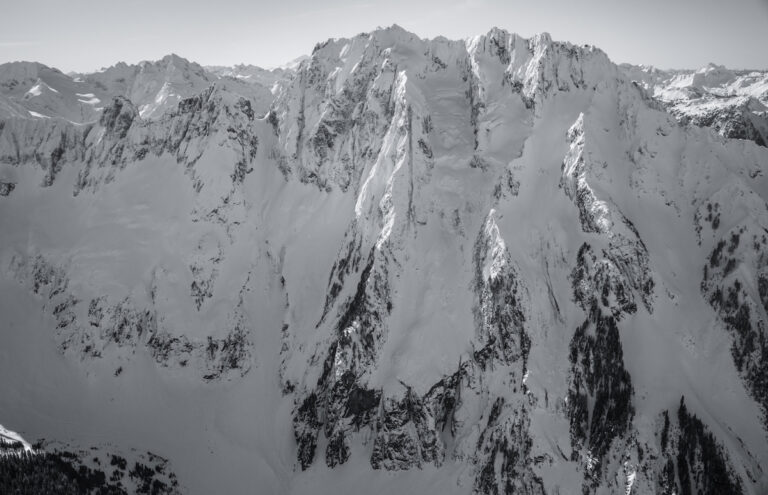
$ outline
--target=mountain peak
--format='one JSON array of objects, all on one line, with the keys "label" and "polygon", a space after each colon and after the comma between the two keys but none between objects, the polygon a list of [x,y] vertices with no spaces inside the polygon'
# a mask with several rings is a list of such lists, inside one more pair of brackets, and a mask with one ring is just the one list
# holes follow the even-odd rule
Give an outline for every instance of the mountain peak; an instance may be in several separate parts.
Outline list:
[{"label": "mountain peak", "polygon": [[193,68],[203,70],[200,65],[174,53],[171,53],[158,60],[145,60],[140,62],[134,67],[138,67],[142,72],[150,69],[155,70],[163,70],[182,69]]},{"label": "mountain peak", "polygon": [[698,72],[707,72],[719,70],[728,70],[724,65],[720,65],[712,62],[710,62],[701,68],[700,68]]},{"label": "mountain peak", "polygon": [[415,34],[407,30],[398,24],[394,22],[392,25],[384,27],[379,26],[372,32],[386,32],[394,34],[398,34],[408,36],[415,36]]},{"label": "mountain peak", "polygon": [[421,38],[417,35],[396,24],[392,24],[390,27],[379,27],[368,34],[368,37],[375,40],[382,45],[391,46],[396,44],[407,43],[417,41],[421,41]]},{"label": "mountain peak", "polygon": [[11,69],[22,70],[36,70],[42,68],[49,68],[49,67],[39,62],[29,61],[13,61],[0,64],[0,69],[5,70]]},{"label": "mountain peak", "polygon": [[189,60],[174,53],[170,53],[162,58],[159,62],[165,65],[184,66],[195,64],[194,62],[190,62]]},{"label": "mountain peak", "polygon": [[0,80],[22,80],[38,78],[41,74],[46,73],[63,74],[59,70],[38,62],[22,61],[15,61],[2,64],[0,64]]},{"label": "mountain peak", "polygon": [[301,55],[279,66],[271,68],[271,70],[287,70],[291,71],[295,70],[299,67],[302,62],[310,58],[308,55]]}]

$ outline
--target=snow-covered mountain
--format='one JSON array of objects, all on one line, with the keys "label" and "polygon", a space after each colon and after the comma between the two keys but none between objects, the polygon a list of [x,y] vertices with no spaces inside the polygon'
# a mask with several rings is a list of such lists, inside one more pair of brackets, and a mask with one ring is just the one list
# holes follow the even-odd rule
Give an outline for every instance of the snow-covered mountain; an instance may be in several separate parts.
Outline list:
[{"label": "snow-covered mountain", "polygon": [[270,88],[273,94],[279,93],[283,86],[295,73],[301,63],[310,57],[302,56],[282,66],[270,69],[267,69],[252,65],[240,64],[231,67],[225,66],[206,66],[205,70],[222,77],[231,77],[248,82],[261,84],[263,86]]},{"label": "snow-covered mountain", "polygon": [[660,101],[683,123],[713,127],[723,136],[732,138],[749,139],[763,146],[768,146],[768,75],[768,71],[734,71],[721,66],[710,64],[696,71],[684,70],[662,71],[652,67],[623,64],[620,68],[632,79],[636,81]]},{"label": "snow-covered mountain", "polygon": [[[279,86],[264,116],[255,97],[241,88],[254,83],[215,75],[171,58],[137,71],[121,65],[80,79],[114,95],[91,123],[10,115],[0,122],[0,313],[4,315],[0,353],[0,422],[27,437],[136,448],[166,458],[186,493],[333,493],[765,493],[768,489],[768,329],[768,149],[748,140],[725,138],[712,129],[680,123],[626,67],[618,67],[598,48],[553,41],[546,33],[528,39],[497,29],[467,40],[423,39],[395,26],[321,44]],[[167,83],[169,96],[156,114],[147,101]]]},{"label": "snow-covered mountain", "polygon": [[[248,84],[229,73],[210,72],[199,65],[172,53],[158,61],[129,65],[122,62],[94,73],[78,74],[65,74],[56,69],[38,63],[14,62],[0,65],[0,118],[18,117],[39,118],[60,118],[76,123],[89,123],[98,120],[105,105],[117,96],[127,97],[137,108],[140,116],[146,120],[157,119],[170,109],[175,109],[181,100],[197,95],[216,82],[230,92],[244,96],[251,100],[255,111],[261,116],[266,113],[273,98],[272,91],[275,81],[253,80]],[[287,77],[291,70],[281,70],[280,77]]]},{"label": "snow-covered mountain", "polygon": [[56,69],[35,62],[13,62],[0,65],[0,117],[29,117],[40,118],[61,117],[76,123],[94,120],[103,106],[102,99],[105,95],[100,92],[98,97],[94,92],[94,88],[63,73]]}]

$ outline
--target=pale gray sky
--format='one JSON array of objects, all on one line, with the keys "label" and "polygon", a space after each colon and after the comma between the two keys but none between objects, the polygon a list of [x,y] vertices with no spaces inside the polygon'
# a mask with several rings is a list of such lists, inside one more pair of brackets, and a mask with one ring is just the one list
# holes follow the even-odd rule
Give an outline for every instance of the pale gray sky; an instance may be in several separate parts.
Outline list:
[{"label": "pale gray sky", "polygon": [[268,0],[34,0],[0,0],[0,63],[16,60],[34,60],[68,71],[90,71],[122,61],[130,63],[157,59],[172,52],[205,65],[231,65],[240,62],[272,67],[312,51],[314,44],[332,37],[345,37],[396,23],[422,37],[445,36],[454,40],[486,32],[494,25],[527,37],[548,30],[554,39],[593,44],[605,50],[614,61],[654,65],[661,68],[694,68],[713,62],[733,68],[768,68],[768,0],[521,0]]}]

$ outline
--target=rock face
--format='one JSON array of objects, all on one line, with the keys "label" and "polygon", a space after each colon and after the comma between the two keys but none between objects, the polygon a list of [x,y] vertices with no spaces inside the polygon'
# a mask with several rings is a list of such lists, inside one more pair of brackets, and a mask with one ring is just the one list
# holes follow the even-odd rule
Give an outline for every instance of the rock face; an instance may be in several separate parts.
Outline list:
[{"label": "rock face", "polygon": [[[9,117],[0,123],[0,205],[10,213],[0,216],[0,287],[36,317],[9,308],[11,342],[23,347],[22,329],[46,328],[28,338],[53,343],[63,363],[77,365],[67,393],[85,398],[93,386],[146,391],[147,397],[114,420],[181,466],[180,477],[193,491],[249,491],[249,475],[274,492],[346,492],[437,491],[461,493],[763,493],[768,489],[767,378],[768,265],[765,250],[768,221],[768,151],[753,134],[732,135],[756,111],[718,114],[716,128],[682,125],[678,106],[664,107],[648,93],[666,84],[667,75],[616,67],[600,49],[553,41],[546,33],[527,40],[499,29],[464,41],[424,40],[396,26],[321,44],[276,86],[267,111],[261,113],[258,98],[245,90],[247,67],[215,80],[199,66],[173,58],[135,70],[119,65],[89,79],[113,88],[124,71],[126,88],[197,79],[211,83],[156,110],[124,88],[85,126],[53,119]],[[198,432],[182,441],[163,441],[161,433],[141,436],[136,411]],[[203,476],[198,468],[214,450],[221,463]],[[11,359],[0,375],[14,377],[28,365]],[[110,418],[81,430],[115,430]],[[12,411],[22,408],[0,393],[0,405]]]},{"label": "rock face", "polygon": [[11,182],[0,182],[0,196],[9,196],[15,187],[15,183]]}]

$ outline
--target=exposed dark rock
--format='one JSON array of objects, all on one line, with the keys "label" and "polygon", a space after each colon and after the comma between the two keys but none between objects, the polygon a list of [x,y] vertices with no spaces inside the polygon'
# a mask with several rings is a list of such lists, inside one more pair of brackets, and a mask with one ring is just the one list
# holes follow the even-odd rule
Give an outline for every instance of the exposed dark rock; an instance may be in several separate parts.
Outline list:
[{"label": "exposed dark rock", "polygon": [[231,325],[222,338],[209,337],[206,341],[191,341],[185,336],[173,336],[158,327],[157,315],[154,307],[141,307],[130,296],[114,302],[105,296],[90,299],[84,312],[87,320],[82,322],[78,320],[79,308],[84,304],[69,288],[69,281],[64,267],[54,264],[41,255],[29,258],[17,257],[12,260],[10,269],[20,281],[30,283],[32,292],[43,298],[47,309],[56,321],[57,340],[62,353],[72,352],[82,359],[100,358],[108,347],[113,346],[133,353],[136,349],[146,348],[161,367],[195,365],[204,380],[208,381],[225,379],[246,375],[253,363],[249,335],[250,331],[238,305],[230,317]]},{"label": "exposed dark rock", "polygon": [[318,411],[317,396],[312,392],[304,398],[300,406],[296,409],[293,419],[293,428],[298,450],[297,454],[299,463],[302,470],[306,470],[314,461],[318,435],[322,424],[319,418]]},{"label": "exposed dark rock", "polygon": [[581,449],[586,449],[595,461],[591,474],[600,477],[601,463],[610,448],[613,441],[626,433],[630,427],[635,412],[632,404],[633,390],[630,376],[624,365],[622,347],[615,318],[611,316],[603,316],[596,305],[582,326],[578,328],[571,342],[570,354],[571,368],[571,382],[568,397],[568,409],[571,425],[571,438],[575,457]]},{"label": "exposed dark rock", "polygon": [[[736,367],[755,400],[760,404],[763,412],[763,422],[768,428],[768,331],[766,324],[768,313],[768,240],[764,232],[753,234],[753,242],[740,242],[742,237],[747,237],[750,233],[743,227],[736,227],[729,232],[723,233],[710,252],[708,264],[704,268],[704,275],[701,284],[702,295],[717,313],[732,337],[731,352]],[[742,264],[746,264],[746,269],[735,270]],[[750,287],[757,288],[756,293]]]},{"label": "exposed dark rock", "polygon": [[716,106],[704,112],[686,112],[684,108],[677,108],[673,105],[669,105],[670,112],[683,124],[689,124],[701,127],[710,127],[726,138],[750,140],[763,147],[768,146],[768,118],[763,114],[751,110],[751,103],[756,100],[744,100],[742,103],[734,102],[734,104],[720,107]]},{"label": "exposed dark rock", "polygon": [[698,417],[688,411],[683,397],[676,415],[670,415],[668,411],[663,412],[663,424],[661,434],[661,457],[657,474],[657,489],[659,493],[669,494],[692,495],[696,494],[707,495],[726,494],[738,495],[743,493],[742,482],[733,470],[727,455],[716,439]]},{"label": "exposed dark rock", "polygon": [[444,455],[444,447],[437,438],[432,411],[428,410],[422,399],[408,387],[404,396],[401,400],[390,398],[383,399],[376,425],[376,432],[371,459],[371,466],[375,469],[400,470],[421,466],[422,462],[432,463],[439,466],[442,462]]},{"label": "exposed dark rock", "polygon": [[133,123],[138,117],[138,111],[132,103],[126,97],[118,96],[113,98],[112,102],[105,107],[99,120],[99,124],[105,129],[107,135],[117,140],[124,139]]},{"label": "exposed dark rock", "polygon": [[478,472],[475,479],[475,492],[486,495],[495,495],[513,493],[545,495],[543,481],[533,473],[530,452],[532,443],[528,430],[530,423],[526,409],[510,407],[502,397],[496,397],[478,443]]},{"label": "exposed dark rock", "polygon": [[16,183],[10,182],[0,181],[0,196],[4,196],[5,197],[9,196],[11,192],[15,189],[16,185]]}]

